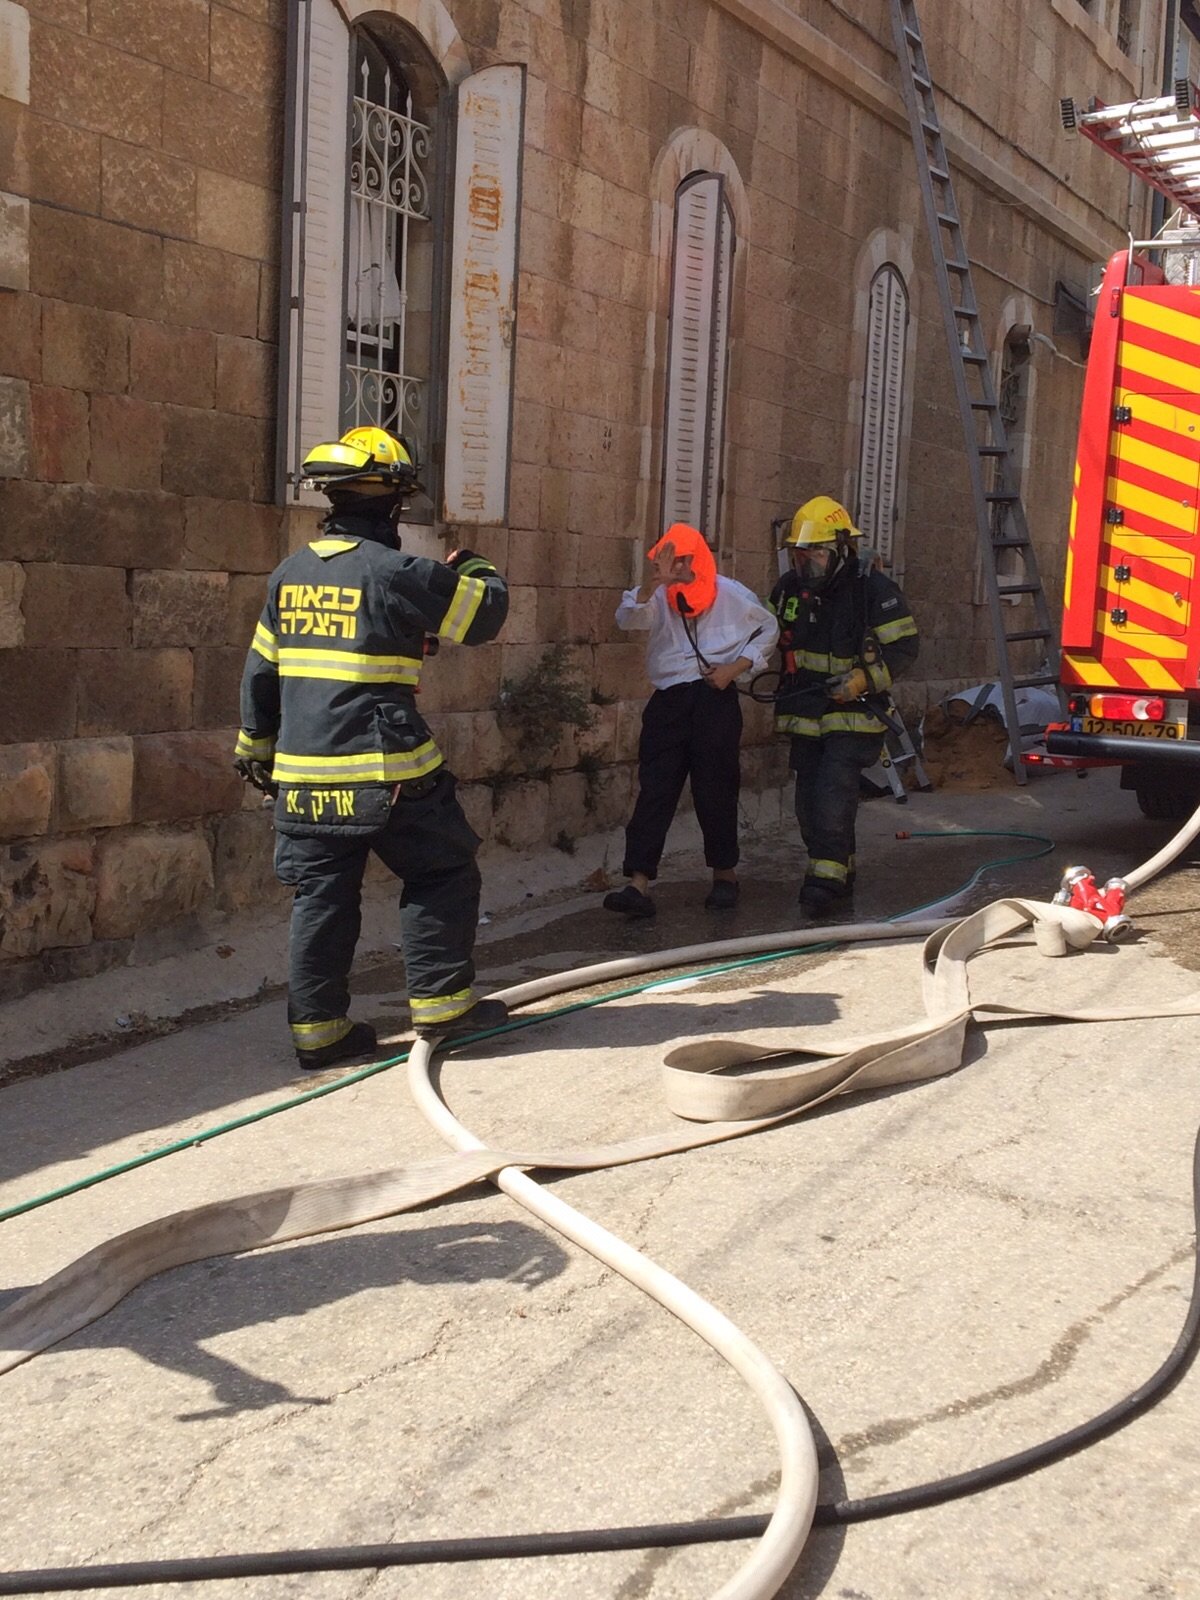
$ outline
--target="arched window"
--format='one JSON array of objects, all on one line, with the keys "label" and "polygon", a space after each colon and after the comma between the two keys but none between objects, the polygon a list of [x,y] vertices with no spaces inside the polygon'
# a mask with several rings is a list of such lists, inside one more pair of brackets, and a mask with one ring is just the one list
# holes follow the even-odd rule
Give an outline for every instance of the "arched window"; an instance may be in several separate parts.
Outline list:
[{"label": "arched window", "polygon": [[282,504],[324,503],[304,484],[300,468],[307,450],[356,424],[377,424],[406,434],[418,450],[428,495],[413,502],[413,521],[500,524],[506,515],[525,68],[504,63],[471,72],[469,58],[443,0],[306,0],[288,6],[288,61],[282,239],[277,487]]},{"label": "arched window", "polygon": [[678,186],[675,197],[664,443],[662,526],[681,520],[701,530],[711,545],[718,543],[728,359],[730,302],[735,235],[733,215],[721,174],[695,171]]},{"label": "arched window", "polygon": [[431,163],[433,150],[433,128],[418,116],[410,81],[386,43],[361,24],[354,30],[349,167],[350,210],[347,237],[347,319],[340,415],[342,429],[368,423],[383,427],[413,440],[423,461],[427,458],[427,395],[431,366],[432,297]]},{"label": "arched window", "polygon": [[886,262],[873,276],[869,287],[862,423],[858,479],[857,525],[889,570],[895,559],[895,534],[898,512],[900,452],[903,436],[904,383],[909,314],[908,292],[902,275],[894,265]]}]

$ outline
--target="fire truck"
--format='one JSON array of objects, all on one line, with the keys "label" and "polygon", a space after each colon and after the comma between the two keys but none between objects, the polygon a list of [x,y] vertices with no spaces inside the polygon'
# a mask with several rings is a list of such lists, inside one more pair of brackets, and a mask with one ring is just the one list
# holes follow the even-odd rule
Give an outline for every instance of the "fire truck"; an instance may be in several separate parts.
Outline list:
[{"label": "fire truck", "polygon": [[1200,802],[1200,585],[1196,584],[1200,497],[1200,129],[1190,86],[1182,82],[1173,96],[1078,112],[1071,101],[1063,101],[1063,122],[1096,142],[1163,193],[1179,210],[1155,240],[1131,242],[1108,261],[1096,301],[1080,420],[1064,592],[1060,662],[1066,720],[1049,726],[1045,758],[1050,764],[1075,767],[1121,763],[1123,787],[1134,791],[1143,814],[1157,818],[1187,816]]}]

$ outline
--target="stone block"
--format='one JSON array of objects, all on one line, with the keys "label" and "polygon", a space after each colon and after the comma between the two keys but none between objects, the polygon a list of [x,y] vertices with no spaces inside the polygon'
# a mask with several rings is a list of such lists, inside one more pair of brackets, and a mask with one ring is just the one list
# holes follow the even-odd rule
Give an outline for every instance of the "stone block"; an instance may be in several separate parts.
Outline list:
[{"label": "stone block", "polygon": [[31,380],[39,380],[42,374],[42,309],[40,300],[26,294],[0,294],[0,364],[6,375]]},{"label": "stone block", "polygon": [[[223,173],[202,169],[196,175],[196,213],[195,236],[198,243],[257,261],[272,262],[278,257],[279,243],[278,191],[261,187]],[[272,334],[278,321],[278,306],[275,302]]]},{"label": "stone block", "polygon": [[14,562],[0,562],[0,649],[12,649],[24,641],[25,623],[21,605],[25,584],[25,569],[21,564]]},{"label": "stone block", "polygon": [[29,200],[23,196],[0,192],[0,289],[24,291],[29,289]]},{"label": "stone block", "polygon": [[429,663],[423,677],[419,704],[422,711],[469,711],[493,706],[499,693],[501,650],[490,646],[468,649],[447,648],[434,660]]},{"label": "stone block", "polygon": [[163,243],[163,308],[166,319],[172,323],[254,338],[258,328],[259,273],[256,262],[222,251],[169,239]]},{"label": "stone block", "polygon": [[218,908],[227,913],[267,909],[284,904],[289,893],[274,874],[274,836],[269,808],[259,805],[254,809],[223,818],[216,826],[213,860],[215,897]]},{"label": "stone block", "polygon": [[92,393],[125,391],[129,380],[129,324],[126,317],[89,306],[69,304],[51,299],[43,302],[42,323],[43,378],[46,384]]},{"label": "stone block", "polygon": [[254,463],[261,444],[248,419],[223,412],[172,406],[166,408],[163,477],[164,489],[183,495],[212,495],[228,499],[250,499],[254,493]]},{"label": "stone block", "polygon": [[604,831],[625,824],[632,808],[634,788],[634,769],[624,766],[613,766],[588,775],[587,793],[594,831]]},{"label": "stone block", "polygon": [[263,99],[250,100],[209,83],[174,76],[171,93],[162,102],[162,145],[167,152],[195,162],[197,166],[247,180],[265,187],[278,180],[277,169],[282,121],[276,106]]},{"label": "stone block", "polygon": [[126,646],[130,636],[130,603],[126,588],[126,573],[122,568],[32,563],[27,566],[23,606],[26,644],[33,646],[49,645],[97,648]]},{"label": "stone block", "polygon": [[260,340],[277,343],[279,337],[280,317],[280,276],[278,268],[263,261],[259,269],[259,283],[257,335]]},{"label": "stone block", "polygon": [[31,422],[30,459],[31,475],[39,481],[83,483],[89,477],[89,410],[87,396],[78,390],[32,384],[30,391]]},{"label": "stone block", "polygon": [[577,738],[578,753],[580,758],[607,764],[618,758],[616,754],[617,730],[619,709],[618,704],[592,705],[592,727],[578,731]]},{"label": "stone block", "polygon": [[156,570],[134,572],[132,582],[133,619],[132,624],[132,643],[138,648],[166,645],[204,645],[221,643],[224,635],[228,578],[224,573]]},{"label": "stone block", "polygon": [[0,478],[14,477],[21,478],[28,474],[30,461],[30,385],[23,379],[0,377]]},{"label": "stone block", "polygon": [[88,838],[37,844],[16,844],[0,852],[0,960],[22,960],[56,947],[86,945],[92,938],[91,917],[96,898],[94,845]]},{"label": "stone block", "polygon": [[16,744],[0,746],[0,840],[24,839],[42,835],[48,830],[54,799],[54,746],[50,744]]},{"label": "stone block", "polygon": [[242,802],[244,783],[232,765],[235,734],[228,726],[228,717],[224,731],[193,730],[136,737],[133,741],[134,759],[134,822],[170,822],[238,811]]},{"label": "stone block", "polygon": [[227,600],[227,619],[225,641],[227,645],[238,647],[243,654],[249,647],[266,598],[266,586],[261,577],[235,575],[230,577]]},{"label": "stone block", "polygon": [[430,729],[449,767],[461,781],[467,782],[494,777],[506,767],[508,753],[505,739],[498,726],[495,713],[491,711],[472,712],[429,713]]},{"label": "stone block", "polygon": [[241,679],[246,660],[247,648],[245,642],[240,648],[236,646],[199,647],[194,653],[194,680],[193,723],[198,728],[226,728],[238,722]]},{"label": "stone block", "polygon": [[180,560],[183,538],[183,502],[162,493],[118,489],[88,484],[62,489],[56,503],[42,508],[43,516],[62,515],[56,551],[58,560],[130,567],[164,566]]},{"label": "stone block", "polygon": [[6,741],[18,743],[72,737],[76,730],[77,701],[74,652],[58,648],[39,649],[22,646],[5,651],[0,678],[0,725]]},{"label": "stone block", "polygon": [[589,783],[588,776],[580,772],[554,772],[549,779],[548,840],[554,845],[564,838],[572,842],[592,831],[596,825],[587,804]]},{"label": "stone block", "polygon": [[[233,573],[266,574],[272,571],[282,557],[281,511],[274,506],[234,501],[188,500],[185,513],[184,565],[190,568],[209,568]],[[261,580],[256,580],[260,608],[266,593]]]},{"label": "stone block", "polygon": [[30,100],[30,22],[28,9],[14,0],[0,0],[0,97],[27,105]]},{"label": "stone block", "polygon": [[510,584],[544,586],[549,583],[570,588],[577,580],[578,558],[578,539],[564,531],[514,529],[510,531],[509,554],[506,576]]},{"label": "stone block", "polygon": [[212,407],[215,399],[216,356],[214,335],[206,330],[183,328],[156,322],[134,321],[128,324],[129,390],[137,398],[202,409]]},{"label": "stone block", "polygon": [[[494,797],[492,787],[486,783],[473,784],[460,784],[457,791],[458,798],[470,825],[481,841],[488,842],[492,836],[494,813]],[[485,879],[484,898],[484,909],[486,909],[486,883]]]},{"label": "stone block", "polygon": [[199,911],[211,901],[213,886],[212,858],[205,835],[197,830],[146,829],[105,836],[97,850],[95,914],[93,920],[95,938],[106,939],[133,937]]},{"label": "stone block", "polygon": [[495,842],[516,849],[530,849],[545,841],[550,818],[549,803],[550,790],[547,782],[539,780],[522,780],[498,786],[495,793],[492,837]]},{"label": "stone block", "polygon": [[193,684],[193,663],[191,651],[184,649],[85,651],[78,652],[78,733],[85,737],[181,730],[190,726]]},{"label": "stone block", "polygon": [[60,122],[106,134],[130,144],[154,147],[160,140],[163,94],[163,69],[85,35],[35,22],[30,35],[30,103],[39,113]]},{"label": "stone block", "polygon": [[106,220],[34,205],[31,215],[30,286],[36,293],[73,303],[89,305],[142,317],[156,317],[163,302],[163,240]]},{"label": "stone block", "polygon": [[101,147],[101,211],[104,216],[131,226],[191,239],[195,235],[197,174],[193,165],[156,151],[125,144],[110,138],[104,138]]},{"label": "stone block", "polygon": [[165,429],[163,409],[156,404],[122,395],[96,395],[91,402],[91,479],[99,485],[136,490],[157,490],[161,488]]},{"label": "stone block", "polygon": [[278,30],[251,18],[219,7],[212,14],[210,38],[211,63],[209,75],[213,84],[251,100],[263,100],[272,105],[281,105],[283,96],[283,53]]},{"label": "stone block", "polygon": [[171,0],[170,4],[147,4],[145,0],[90,0],[90,30],[93,36],[103,39],[123,50],[170,68],[174,72],[202,78],[207,77],[209,57],[209,6],[206,0]]},{"label": "stone block", "polygon": [[645,700],[620,700],[615,707],[617,713],[613,757],[617,762],[636,761],[638,752]]},{"label": "stone block", "polygon": [[65,833],[126,825],[132,820],[133,784],[133,741],[125,736],[103,739],[79,739],[67,741],[59,746],[54,815],[54,830]]},{"label": "stone block", "polygon": [[273,417],[276,409],[276,371],[274,346],[258,341],[219,336],[217,340],[216,405],[220,410],[261,418]]},{"label": "stone block", "polygon": [[595,649],[593,679],[593,690],[606,699],[619,699],[625,697],[648,697],[651,688],[645,675],[644,654],[644,641],[598,644]]},{"label": "stone block", "polygon": [[100,209],[100,135],[81,128],[67,126],[52,119],[30,114],[24,126],[21,154],[25,163],[26,175],[25,185],[36,203],[64,207],[83,215],[97,215]]}]

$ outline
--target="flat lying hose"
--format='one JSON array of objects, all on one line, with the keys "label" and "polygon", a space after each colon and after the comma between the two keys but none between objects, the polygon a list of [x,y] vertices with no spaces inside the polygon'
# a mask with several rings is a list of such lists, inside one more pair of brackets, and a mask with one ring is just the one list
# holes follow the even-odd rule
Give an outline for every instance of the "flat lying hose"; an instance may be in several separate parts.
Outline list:
[{"label": "flat lying hose", "polygon": [[[489,1175],[515,1197],[659,1298],[712,1343],[748,1379],[768,1408],[782,1448],[781,1498],[754,1555],[720,1592],[721,1600],[768,1600],[786,1578],[806,1538],[815,1499],[815,1458],[802,1411],[782,1378],[742,1335],[683,1285],[556,1199],[545,1195],[517,1168],[534,1166],[582,1169],[684,1149],[782,1122],[838,1093],[935,1076],[960,1064],[966,1025],[973,1015],[1059,1016],[1072,1020],[1111,1020],[1160,1015],[1200,1015],[1200,1001],[1167,1007],[1048,1012],[970,999],[965,963],[980,949],[1036,921],[1058,921],[1072,945],[1085,945],[1098,931],[1096,920],[1068,909],[1012,900],[996,904],[932,934],[926,945],[923,984],[927,1015],[924,1023],[843,1046],[838,1058],[804,1044],[788,1052],[738,1041],[712,1041],[671,1051],[667,1064],[668,1103],[688,1117],[720,1122],[693,1135],[641,1140],[586,1154],[586,1161],[561,1161],[561,1154],[484,1151],[433,1093],[428,1074],[429,1046],[418,1046],[410,1062],[410,1083],[439,1128],[459,1146],[460,1155],[392,1173],[276,1191],[161,1219],[99,1247],[0,1314],[0,1372],[98,1316],[139,1281],[168,1265],[365,1221],[362,1205],[389,1205],[366,1213],[381,1216],[421,1202],[412,1195],[452,1179],[446,1160],[456,1167],[454,1189]],[[518,986],[505,995],[513,1004],[629,970],[627,962]],[[824,1055],[815,1065],[721,1081],[710,1076],[715,1066],[798,1054]],[[915,933],[917,928],[862,928],[829,930],[840,940]],[[28,1587],[35,1574],[10,1574],[23,1588],[0,1586],[3,1593],[46,1592]],[[67,1586],[82,1588],[88,1569],[72,1569]],[[144,1581],[164,1581],[164,1563],[152,1563],[155,1577]],[[673,961],[660,953],[653,959],[660,967]],[[798,1524],[794,1506],[808,1506]],[[706,956],[723,947],[700,947]]]}]

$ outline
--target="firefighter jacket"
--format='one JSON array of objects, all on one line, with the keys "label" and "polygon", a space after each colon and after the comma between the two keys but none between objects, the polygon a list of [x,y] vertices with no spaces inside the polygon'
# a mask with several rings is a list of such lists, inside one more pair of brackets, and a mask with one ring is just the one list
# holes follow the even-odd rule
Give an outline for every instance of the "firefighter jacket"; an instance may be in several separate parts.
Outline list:
[{"label": "firefighter jacket", "polygon": [[[810,590],[793,570],[782,576],[768,600],[780,623],[781,678],[776,705],[775,731],[815,739],[833,733],[884,734],[886,724],[875,712],[886,708],[891,683],[917,659],[919,633],[899,587],[881,572],[849,569],[836,576],[827,590]],[[827,681],[856,668],[863,670],[871,687],[862,699],[849,702],[833,701],[826,689]]]},{"label": "firefighter jacket", "polygon": [[493,640],[507,617],[507,586],[489,561],[463,550],[450,565],[397,550],[390,524],[355,515],[336,514],[325,521],[324,535],[284,560],[268,580],[268,595],[247,659],[241,687],[241,725],[235,755],[269,764],[277,784],[276,827],[288,835],[375,834],[386,824],[398,786],[429,778],[444,762],[415,703],[428,638],[472,645]]}]

